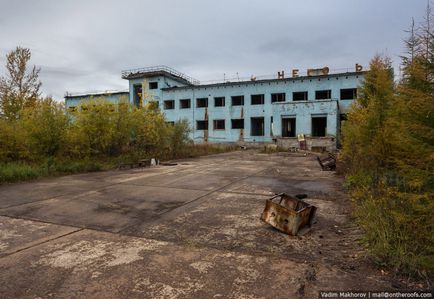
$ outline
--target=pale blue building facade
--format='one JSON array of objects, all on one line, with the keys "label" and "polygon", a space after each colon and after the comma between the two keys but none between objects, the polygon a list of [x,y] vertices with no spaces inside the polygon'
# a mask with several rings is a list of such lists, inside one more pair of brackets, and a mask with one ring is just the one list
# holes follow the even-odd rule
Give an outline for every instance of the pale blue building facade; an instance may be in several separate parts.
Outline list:
[{"label": "pale blue building facade", "polygon": [[[285,78],[282,73],[279,78],[259,80],[254,79],[245,81],[202,84],[192,78],[167,67],[153,67],[122,72],[122,77],[129,82],[129,101],[138,107],[150,100],[156,101],[168,122],[175,122],[186,118],[191,126],[191,138],[196,142],[252,144],[273,143],[283,147],[299,147],[298,135],[302,134],[307,142],[308,149],[320,149],[333,151],[339,143],[340,124],[357,94],[357,89],[363,80],[364,72],[360,71],[331,74],[322,70],[315,70],[308,75]],[[66,98],[66,105],[71,106],[75,98]]]}]

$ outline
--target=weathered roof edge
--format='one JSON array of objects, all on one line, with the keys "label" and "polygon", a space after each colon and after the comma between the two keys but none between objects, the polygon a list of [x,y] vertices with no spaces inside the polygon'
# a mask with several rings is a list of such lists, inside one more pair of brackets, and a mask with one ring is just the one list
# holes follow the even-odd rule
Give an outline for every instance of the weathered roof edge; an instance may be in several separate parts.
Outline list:
[{"label": "weathered roof edge", "polygon": [[338,73],[323,75],[307,76],[291,77],[280,79],[275,78],[271,79],[253,80],[255,81],[249,80],[243,81],[214,83],[210,84],[197,85],[185,86],[174,87],[162,88],[161,90],[167,91],[171,91],[183,89],[196,89],[214,87],[226,86],[230,86],[244,84],[256,84],[260,83],[279,82],[302,80],[320,78],[318,79],[330,77],[336,76],[334,77],[350,76],[363,75],[368,71],[360,71],[358,72],[352,72]]},{"label": "weathered roof edge", "polygon": [[69,93],[67,92],[64,97],[65,99],[68,98],[84,97],[95,96],[101,96],[119,94],[129,94],[129,90],[124,90],[126,91],[100,91],[81,93]]}]

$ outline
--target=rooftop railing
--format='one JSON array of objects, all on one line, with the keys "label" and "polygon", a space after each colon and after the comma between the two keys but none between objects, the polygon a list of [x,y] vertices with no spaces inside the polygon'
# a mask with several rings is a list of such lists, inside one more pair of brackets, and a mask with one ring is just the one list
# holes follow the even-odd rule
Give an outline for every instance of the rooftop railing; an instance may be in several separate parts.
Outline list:
[{"label": "rooftop railing", "polygon": [[166,72],[172,75],[180,78],[185,80],[191,84],[194,85],[199,85],[200,81],[193,78],[187,75],[167,66],[152,66],[154,67],[136,68],[137,69],[123,70],[121,74],[124,79],[128,78],[128,76],[136,74],[150,73],[155,72]]}]

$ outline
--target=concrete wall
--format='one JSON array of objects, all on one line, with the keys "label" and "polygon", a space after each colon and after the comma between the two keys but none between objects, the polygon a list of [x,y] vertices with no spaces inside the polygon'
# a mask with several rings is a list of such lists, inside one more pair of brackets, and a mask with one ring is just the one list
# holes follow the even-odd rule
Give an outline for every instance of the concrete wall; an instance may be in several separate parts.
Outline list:
[{"label": "concrete wall", "polygon": [[92,100],[104,99],[110,102],[115,104],[122,100],[122,99],[127,100],[128,100],[128,92],[123,92],[125,93],[112,93],[81,95],[73,96],[69,96],[65,97],[65,104],[66,108],[75,107],[79,106],[82,102]]},{"label": "concrete wall", "polygon": [[[340,100],[340,89],[356,88],[360,83],[364,74],[340,75],[279,80],[272,80],[265,82],[245,82],[204,86],[195,86],[162,90],[162,101],[169,100],[175,100],[175,109],[166,110],[160,106],[165,114],[168,121],[176,121],[182,119],[189,120],[192,130],[192,138],[197,142],[203,142],[206,135],[209,142],[237,142],[241,139],[246,142],[272,142],[273,138],[281,136],[281,117],[292,116],[296,117],[296,134],[302,133],[308,136],[311,134],[312,115],[322,115],[327,116],[327,134],[336,140],[338,133],[340,113],[345,113],[351,104],[353,100]],[[265,132],[264,136],[251,136],[251,117],[264,117]],[[231,129],[231,119],[243,117],[245,118],[243,134],[243,138],[240,138],[241,129]],[[326,100],[315,100],[315,90],[331,90],[331,98]],[[308,101],[292,101],[292,92],[308,91]],[[287,100],[283,103],[271,103],[271,93],[285,93]],[[207,115],[209,122],[209,128],[208,132],[196,129],[196,120],[204,120]],[[265,94],[264,105],[251,105],[251,97],[255,94]],[[231,106],[231,96],[244,95],[244,106]],[[225,130],[213,130],[213,123],[214,119],[224,119],[226,126]],[[208,98],[208,108],[196,108],[196,98]],[[225,107],[214,107],[214,97],[225,97]],[[191,109],[180,109],[180,99],[191,99]]]}]

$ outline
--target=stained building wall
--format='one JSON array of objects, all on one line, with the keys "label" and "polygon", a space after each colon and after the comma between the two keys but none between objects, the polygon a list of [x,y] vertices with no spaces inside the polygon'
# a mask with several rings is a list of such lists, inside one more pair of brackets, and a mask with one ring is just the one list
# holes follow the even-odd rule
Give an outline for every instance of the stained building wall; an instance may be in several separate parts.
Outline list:
[{"label": "stained building wall", "polygon": [[[297,137],[282,137],[282,124],[284,118],[295,118],[295,134],[305,134],[309,147],[324,145],[329,151],[335,147],[338,140],[340,125],[340,115],[347,113],[354,99],[341,98],[341,89],[354,89],[361,85],[363,78],[363,72],[348,73],[257,81],[232,82],[204,85],[189,85],[183,80],[179,80],[175,77],[162,75],[152,77],[146,76],[129,80],[129,93],[108,94],[109,101],[118,102],[121,96],[128,95],[131,103],[136,104],[136,87],[144,87],[141,92],[145,94],[147,99],[151,98],[157,101],[168,122],[175,122],[186,118],[191,126],[191,137],[196,143],[207,142],[242,142],[251,143],[276,142],[284,147],[297,146]],[[325,118],[325,136],[317,137],[312,136],[313,131],[313,119],[317,117]],[[66,97],[66,106],[73,106],[84,100],[95,96]],[[251,130],[262,126],[259,122],[252,123],[252,118],[263,118],[263,136],[255,136]],[[307,92],[307,100],[297,101],[293,98],[293,92]],[[256,105],[252,104],[252,95],[264,95],[263,104]],[[244,119],[244,128],[232,128],[232,119]],[[232,96],[244,96],[244,105],[233,105]],[[330,90],[325,99],[316,99],[316,91]],[[284,102],[272,102],[272,94],[284,94]],[[226,105],[219,107],[215,106],[216,97],[223,97]],[[207,99],[208,103],[207,107],[197,107],[197,99]],[[224,120],[224,128],[214,128],[214,120]],[[207,131],[198,127],[198,121],[208,121]],[[181,108],[180,101],[190,99],[190,108]],[[165,105],[165,101],[173,101],[173,105]],[[152,87],[151,83],[157,84]]]},{"label": "stained building wall", "polygon": [[[270,80],[263,82],[251,82],[229,83],[215,85],[162,89],[162,101],[175,100],[174,109],[165,109],[161,106],[162,110],[169,121],[176,121],[184,118],[188,120],[192,127],[192,138],[197,142],[204,142],[206,134],[208,142],[236,142],[242,140],[246,142],[270,142],[274,139],[282,136],[282,118],[289,117],[296,117],[296,133],[310,136],[312,131],[312,117],[321,116],[327,117],[326,135],[336,140],[339,128],[339,115],[347,112],[353,100],[341,99],[341,89],[357,88],[363,78],[363,73],[351,73],[325,76],[275,80]],[[251,117],[264,117],[264,136],[251,136]],[[244,130],[231,128],[231,119],[244,117]],[[293,92],[308,91],[308,101],[293,101]],[[321,100],[315,99],[315,93],[319,90],[332,90],[329,98]],[[264,105],[252,105],[251,96],[257,94],[264,94]],[[197,121],[203,119],[208,118],[208,133],[197,129]],[[225,119],[225,130],[214,130],[212,122],[217,119]],[[233,106],[231,102],[231,96],[244,96],[244,106]],[[285,93],[285,102],[271,102],[272,93]],[[208,108],[200,108],[196,107],[197,98],[208,98]],[[214,107],[214,97],[225,97],[225,107]],[[180,99],[191,99],[191,109],[180,109]]]}]

